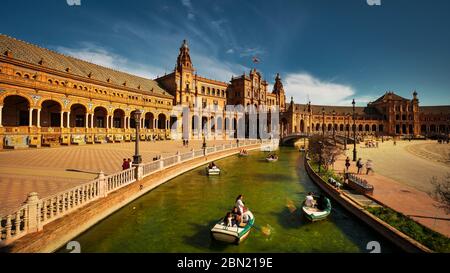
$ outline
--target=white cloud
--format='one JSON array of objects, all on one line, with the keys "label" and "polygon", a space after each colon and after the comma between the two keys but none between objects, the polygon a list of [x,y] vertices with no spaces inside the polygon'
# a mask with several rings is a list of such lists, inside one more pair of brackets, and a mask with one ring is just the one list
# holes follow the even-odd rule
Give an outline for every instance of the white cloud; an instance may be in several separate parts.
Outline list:
[{"label": "white cloud", "polygon": [[193,6],[191,0],[181,0],[182,5],[187,8],[188,12],[188,19],[191,20],[195,20],[195,16]]},{"label": "white cloud", "polygon": [[[313,104],[330,105],[351,105],[351,101],[356,94],[356,92],[352,86],[348,85],[324,81],[317,78],[307,73],[296,73],[292,74],[289,74],[285,77],[284,82],[285,89],[288,97],[294,97],[294,101],[298,103],[306,103],[309,98]],[[369,96],[357,98],[358,105],[363,105],[373,99]]]},{"label": "white cloud", "polygon": [[86,42],[82,42],[79,47],[75,48],[61,47],[63,46],[56,47],[56,51],[79,59],[116,70],[128,73],[134,75],[139,76],[150,79],[154,78],[158,75],[162,75],[164,71],[159,68],[151,66],[133,62],[124,57],[117,54],[113,53],[102,47],[92,43]]},{"label": "white cloud", "polygon": [[233,54],[234,52],[234,50],[233,49],[229,49],[225,52],[228,54]]},{"label": "white cloud", "polygon": [[257,47],[258,48],[246,48],[241,51],[240,55],[241,57],[256,56],[264,54],[266,52],[262,49]]}]

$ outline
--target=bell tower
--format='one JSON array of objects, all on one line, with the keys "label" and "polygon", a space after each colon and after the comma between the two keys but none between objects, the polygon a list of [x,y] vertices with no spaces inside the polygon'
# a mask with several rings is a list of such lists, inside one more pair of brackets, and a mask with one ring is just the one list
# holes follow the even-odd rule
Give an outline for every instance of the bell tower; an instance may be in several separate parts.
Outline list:
[{"label": "bell tower", "polygon": [[179,54],[177,59],[177,63],[175,69],[177,82],[176,95],[176,100],[177,104],[185,105],[189,104],[189,98],[191,93],[195,93],[195,74],[194,76],[195,71],[192,63],[189,51],[188,41],[184,40],[179,50]]},{"label": "bell tower", "polygon": [[276,95],[277,101],[277,106],[279,106],[280,110],[280,112],[282,112],[286,111],[286,98],[284,89],[279,73],[277,73],[275,80],[275,82],[272,93]]}]

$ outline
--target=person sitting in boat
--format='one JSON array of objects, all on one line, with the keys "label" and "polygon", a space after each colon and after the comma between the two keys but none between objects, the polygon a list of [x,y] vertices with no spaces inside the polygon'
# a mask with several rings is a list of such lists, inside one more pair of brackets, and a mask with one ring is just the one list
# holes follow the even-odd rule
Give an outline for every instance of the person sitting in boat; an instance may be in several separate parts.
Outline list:
[{"label": "person sitting in boat", "polygon": [[231,213],[232,213],[232,215],[236,224],[236,225],[240,225],[242,221],[242,217],[241,216],[238,208],[236,207],[234,207]]},{"label": "person sitting in boat", "polygon": [[316,205],[316,201],[315,200],[312,192],[310,192],[306,197],[305,204],[307,207],[311,207],[311,208],[315,206]]},{"label": "person sitting in boat", "polygon": [[217,168],[217,167],[214,162],[211,162],[208,167],[210,169]]},{"label": "person sitting in boat", "polygon": [[230,212],[229,211],[225,217],[224,222],[227,227],[231,227],[235,225],[235,221],[233,217],[233,214]]}]

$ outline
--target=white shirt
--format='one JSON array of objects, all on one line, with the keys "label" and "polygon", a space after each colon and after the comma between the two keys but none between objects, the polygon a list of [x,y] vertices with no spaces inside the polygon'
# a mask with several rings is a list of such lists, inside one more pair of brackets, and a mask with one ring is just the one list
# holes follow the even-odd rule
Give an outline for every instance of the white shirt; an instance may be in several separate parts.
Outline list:
[{"label": "white shirt", "polygon": [[306,201],[305,203],[307,207],[313,207],[314,201],[314,197],[310,195],[309,195],[307,196],[306,197]]},{"label": "white shirt", "polygon": [[240,213],[243,214],[244,212],[244,204],[241,199],[238,199],[236,202],[235,206],[239,209]]}]

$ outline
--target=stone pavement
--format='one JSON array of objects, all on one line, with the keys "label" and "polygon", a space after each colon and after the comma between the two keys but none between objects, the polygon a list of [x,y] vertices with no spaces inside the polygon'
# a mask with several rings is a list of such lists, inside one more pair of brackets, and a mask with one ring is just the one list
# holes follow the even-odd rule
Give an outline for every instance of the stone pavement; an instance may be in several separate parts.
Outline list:
[{"label": "stone pavement", "polygon": [[[391,208],[411,217],[424,225],[445,235],[450,237],[450,215],[446,214],[444,210],[436,207],[437,203],[426,193],[433,189],[429,179],[433,176],[442,176],[450,172],[450,168],[443,166],[441,162],[423,159],[410,153],[406,148],[412,145],[421,145],[425,142],[414,142],[400,141],[395,147],[392,142],[380,143],[380,148],[362,148],[358,147],[358,157],[362,158],[365,165],[368,158],[373,161],[375,173],[367,175],[360,175],[360,177],[366,179],[375,188],[373,197]],[[335,164],[335,169],[340,172],[344,169],[345,161],[345,156],[341,156]],[[356,172],[355,162],[351,162],[352,164],[350,171]],[[348,150],[347,153],[351,159],[352,150]],[[430,141],[431,147],[434,147]]]},{"label": "stone pavement", "polygon": [[[38,192],[40,197],[45,197],[94,179],[100,171],[110,174],[121,170],[123,158],[132,158],[134,151],[134,142],[132,143],[102,144],[78,146],[7,151],[0,152],[0,215],[3,215],[19,207],[25,200],[29,192]],[[164,157],[174,155],[177,151],[186,152],[192,149],[199,149],[203,146],[201,140],[190,141],[188,148],[183,146],[181,141],[141,142],[140,149],[144,163],[149,162],[157,155]],[[206,145],[211,146],[232,142],[230,141],[208,141]],[[81,172],[70,171],[70,169],[83,171]]]}]

